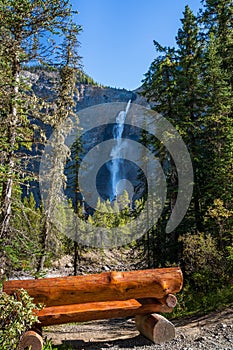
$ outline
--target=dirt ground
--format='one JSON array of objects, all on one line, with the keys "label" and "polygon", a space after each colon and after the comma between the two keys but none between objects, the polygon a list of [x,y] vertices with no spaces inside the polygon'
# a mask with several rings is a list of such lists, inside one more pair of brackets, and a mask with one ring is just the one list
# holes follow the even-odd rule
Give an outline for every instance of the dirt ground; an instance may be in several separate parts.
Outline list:
[{"label": "dirt ground", "polygon": [[222,350],[233,350],[233,308],[228,308],[220,312],[213,312],[207,315],[199,317],[192,317],[172,322],[176,327],[176,337],[172,341],[161,344],[153,344],[141,335],[135,328],[134,319],[118,319],[88,322],[84,324],[75,324],[44,328],[44,336],[53,340],[54,345],[65,344],[69,345],[74,349],[83,350],[112,349],[133,349],[137,350],[141,349],[156,350],[179,350],[213,349]]}]

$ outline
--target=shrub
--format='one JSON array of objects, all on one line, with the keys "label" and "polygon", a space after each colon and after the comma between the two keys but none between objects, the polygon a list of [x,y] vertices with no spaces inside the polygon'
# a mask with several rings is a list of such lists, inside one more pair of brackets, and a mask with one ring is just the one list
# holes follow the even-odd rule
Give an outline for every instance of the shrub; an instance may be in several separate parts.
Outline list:
[{"label": "shrub", "polygon": [[31,327],[35,323],[39,321],[35,314],[34,310],[39,310],[40,307],[37,307],[34,303],[33,305],[32,299],[25,290],[21,289],[14,295],[10,296],[4,292],[0,293],[0,348],[3,350],[9,350],[16,349],[19,343],[21,337],[23,333]]},{"label": "shrub", "polygon": [[204,233],[198,233],[194,234],[188,234],[181,238],[183,245],[183,264],[184,268],[185,276],[188,280],[192,288],[197,291],[201,290],[205,293],[211,290],[211,289],[215,289],[224,284],[226,277],[225,269],[226,270],[224,255],[219,251],[217,246],[216,239],[209,234],[205,235]]}]

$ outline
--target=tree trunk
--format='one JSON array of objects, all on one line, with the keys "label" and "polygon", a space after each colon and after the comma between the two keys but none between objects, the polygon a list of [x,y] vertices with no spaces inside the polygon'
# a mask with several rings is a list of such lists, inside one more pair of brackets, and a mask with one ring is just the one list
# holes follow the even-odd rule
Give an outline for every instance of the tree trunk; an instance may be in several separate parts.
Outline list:
[{"label": "tree trunk", "polygon": [[17,108],[17,100],[19,93],[19,87],[20,79],[19,75],[20,69],[20,63],[16,53],[14,60],[12,64],[12,82],[11,101],[9,113],[9,119],[7,124],[8,130],[8,137],[9,149],[8,153],[6,157],[7,177],[3,183],[2,188],[2,193],[0,201],[1,202],[0,213],[0,240],[2,240],[0,255],[1,271],[0,276],[4,276],[8,274],[8,269],[9,259],[5,251],[4,246],[7,245],[8,241],[10,237],[10,222],[12,214],[12,202],[13,182],[13,178],[15,170],[15,158],[16,130],[17,123],[19,123],[19,120]]},{"label": "tree trunk", "polygon": [[12,200],[13,180],[13,176],[15,165],[15,159],[14,155],[16,139],[16,126],[18,122],[18,115],[17,106],[16,102],[19,94],[19,86],[20,80],[19,76],[20,68],[20,64],[17,55],[16,56],[13,62],[12,72],[13,70],[12,83],[11,101],[10,110],[10,119],[8,122],[8,132],[9,152],[7,158],[7,164],[8,168],[7,177],[6,181],[3,184],[2,196],[1,201],[1,216],[0,220],[1,225],[0,230],[0,239],[4,239],[4,240],[8,237],[10,229],[10,222],[12,210]]},{"label": "tree trunk", "polygon": [[[78,248],[79,250],[79,246],[77,241],[75,241],[74,244],[74,276],[77,276],[77,267],[79,261],[80,263],[80,258]],[[77,240],[77,237],[76,238]]]},{"label": "tree trunk", "polygon": [[42,271],[43,271],[44,267],[45,260],[48,247],[47,248],[49,235],[51,229],[51,225],[49,221],[49,217],[47,216],[45,219],[45,221],[43,227],[41,243],[41,249],[39,259],[37,265],[37,271],[38,273]]}]

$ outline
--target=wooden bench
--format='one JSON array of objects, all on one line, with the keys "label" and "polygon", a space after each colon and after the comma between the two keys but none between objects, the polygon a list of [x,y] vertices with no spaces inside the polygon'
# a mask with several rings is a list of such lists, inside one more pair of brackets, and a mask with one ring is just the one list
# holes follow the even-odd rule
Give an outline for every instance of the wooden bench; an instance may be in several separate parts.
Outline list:
[{"label": "wooden bench", "polygon": [[[176,305],[177,301],[174,293],[178,292],[182,289],[183,277],[179,267],[153,269],[123,272],[105,272],[105,273],[71,277],[49,278],[30,280],[11,280],[4,283],[3,291],[9,294],[13,294],[18,290],[22,288],[26,290],[33,299],[35,304],[43,303],[44,307],[37,314],[40,323],[36,326],[41,329],[46,326],[62,324],[74,322],[83,322],[94,320],[134,316],[137,329],[145,336],[155,343],[171,340],[175,335],[175,329],[173,324],[157,313],[171,312]],[[24,349],[31,344],[32,350],[42,350],[42,334],[40,330],[30,330],[24,334],[20,342],[20,350]]]}]

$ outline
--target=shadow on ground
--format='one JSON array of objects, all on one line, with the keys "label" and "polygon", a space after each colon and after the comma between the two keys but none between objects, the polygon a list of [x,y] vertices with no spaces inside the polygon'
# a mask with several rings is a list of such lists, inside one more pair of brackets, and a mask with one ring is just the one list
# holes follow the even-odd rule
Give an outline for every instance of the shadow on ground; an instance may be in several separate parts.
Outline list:
[{"label": "shadow on ground", "polygon": [[64,345],[69,346],[73,349],[78,350],[89,349],[87,350],[106,349],[111,347],[115,347],[121,349],[133,347],[143,347],[147,345],[152,345],[152,343],[141,335],[132,338],[106,341],[100,342],[102,341],[94,341],[86,342],[82,340],[64,340],[62,341],[62,345],[58,346],[58,349],[64,349]]}]

